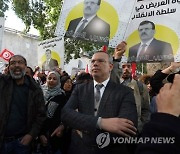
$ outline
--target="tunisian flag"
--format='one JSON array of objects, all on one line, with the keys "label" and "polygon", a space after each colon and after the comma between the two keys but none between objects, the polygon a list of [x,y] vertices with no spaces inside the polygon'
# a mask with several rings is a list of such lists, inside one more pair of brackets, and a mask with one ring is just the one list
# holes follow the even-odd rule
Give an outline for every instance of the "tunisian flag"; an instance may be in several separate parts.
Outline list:
[{"label": "tunisian flag", "polygon": [[9,60],[14,54],[10,51],[6,49],[5,49],[0,53],[0,57],[4,59],[5,61],[9,61]]}]

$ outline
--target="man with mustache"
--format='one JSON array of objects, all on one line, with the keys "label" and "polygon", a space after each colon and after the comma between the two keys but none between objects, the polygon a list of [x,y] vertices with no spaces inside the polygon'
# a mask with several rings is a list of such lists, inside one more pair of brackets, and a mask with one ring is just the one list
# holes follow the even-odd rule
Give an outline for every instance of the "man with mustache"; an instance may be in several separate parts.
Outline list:
[{"label": "man with mustache", "polygon": [[[113,58],[113,69],[111,72],[111,78],[114,82],[119,83],[123,85],[127,86],[133,89],[137,110],[138,116],[138,132],[141,133],[143,125],[149,120],[149,116],[150,112],[149,107],[149,95],[148,91],[147,86],[143,84],[143,83],[132,78],[132,67],[131,63],[128,63],[122,60],[121,62],[122,56],[123,55],[127,48],[127,43],[124,41],[122,41],[122,42],[118,44],[114,51]],[[122,63],[119,63],[120,62]]]},{"label": "man with mustache", "polygon": [[141,42],[133,46],[129,49],[129,54],[128,61],[131,62],[157,62],[170,61],[174,61],[173,52],[172,48],[170,44],[166,42],[158,40],[154,38],[155,32],[155,24],[152,22],[147,20],[141,22],[138,28],[139,36],[141,40]]},{"label": "man with mustache", "polygon": [[42,124],[45,119],[45,104],[43,94],[41,89],[37,83],[33,79],[26,75],[27,61],[23,56],[19,55],[15,55],[10,58],[8,67],[9,75],[0,75],[0,153],[5,154],[13,153],[20,154],[30,154],[30,144],[33,139],[38,135],[41,128]]},{"label": "man with mustache", "polygon": [[98,42],[104,45],[108,45],[109,41],[110,30],[110,26],[108,23],[101,19],[97,16],[97,12],[100,8],[101,0],[84,0],[84,2],[83,17],[71,20],[70,22],[65,36],[68,37],[72,37],[88,41]]}]

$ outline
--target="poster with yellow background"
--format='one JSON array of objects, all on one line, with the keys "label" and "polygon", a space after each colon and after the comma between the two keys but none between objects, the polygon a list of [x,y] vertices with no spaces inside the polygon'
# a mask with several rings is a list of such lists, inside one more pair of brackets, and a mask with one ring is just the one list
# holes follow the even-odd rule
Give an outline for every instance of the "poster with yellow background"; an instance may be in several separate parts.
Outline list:
[{"label": "poster with yellow background", "polygon": [[49,39],[39,42],[38,47],[38,66],[40,66],[43,71],[50,71],[54,70],[58,67],[64,68],[64,39],[62,38],[57,37],[55,38]]},{"label": "poster with yellow background", "polygon": [[[57,25],[55,34],[58,36],[72,37],[76,39],[80,39],[109,46],[110,47],[115,47],[119,42],[123,40],[124,36],[131,13],[132,10],[135,2],[135,0],[100,0],[65,0],[63,5],[59,19]],[[84,19],[86,23],[83,30],[79,34],[79,28],[83,23]]]},{"label": "poster with yellow background", "polygon": [[137,2],[135,3],[125,36],[125,40],[127,41],[128,47],[126,52],[126,56],[130,62],[149,62],[180,61],[179,51],[180,37],[180,18],[176,18],[180,15],[180,0],[144,0],[146,1]]}]

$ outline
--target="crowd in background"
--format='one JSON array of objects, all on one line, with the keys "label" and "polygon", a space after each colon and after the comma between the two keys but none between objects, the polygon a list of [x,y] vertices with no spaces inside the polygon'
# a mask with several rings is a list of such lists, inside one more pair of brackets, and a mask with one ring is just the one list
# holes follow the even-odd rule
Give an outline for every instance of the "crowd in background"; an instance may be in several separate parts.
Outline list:
[{"label": "crowd in background", "polygon": [[[80,72],[73,78],[65,71],[63,71],[58,67],[52,71],[45,73],[45,71],[40,72],[38,66],[34,71],[31,67],[27,67],[25,74],[42,89],[44,100],[46,113],[46,117],[38,134],[33,140],[31,144],[31,153],[47,153],[60,154],[73,153],[74,149],[78,147],[77,143],[81,142],[82,132],[77,129],[65,124],[61,120],[62,110],[65,105],[68,101],[72,94],[73,89],[79,85],[85,83],[92,82],[93,78],[91,74],[84,72]],[[113,61],[114,65],[111,76],[112,80],[117,84],[121,84],[129,87],[133,89],[135,100],[136,105],[138,122],[136,127],[138,132],[137,135],[141,135],[143,127],[150,119],[151,114],[158,111],[157,107],[156,98],[160,90],[166,82],[173,82],[174,75],[175,70],[180,67],[180,63],[172,62],[170,66],[163,70],[158,70],[154,75],[144,74],[137,79],[132,79],[132,69],[130,63],[123,63],[121,68],[116,68],[116,63],[122,62],[117,60],[121,58],[121,54],[117,56],[118,49],[116,47],[115,51],[114,56],[115,61]],[[12,74],[12,73],[9,67],[14,64],[10,61],[9,65],[3,70],[2,74],[8,76]],[[130,153],[135,153],[136,146],[130,148]],[[23,61],[18,61],[20,66]],[[19,70],[17,68],[16,72],[17,74]]]}]

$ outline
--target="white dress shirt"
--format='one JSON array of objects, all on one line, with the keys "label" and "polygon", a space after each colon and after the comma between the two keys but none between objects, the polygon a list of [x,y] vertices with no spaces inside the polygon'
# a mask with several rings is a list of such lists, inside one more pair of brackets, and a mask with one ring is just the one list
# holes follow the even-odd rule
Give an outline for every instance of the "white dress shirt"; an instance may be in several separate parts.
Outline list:
[{"label": "white dress shirt", "polygon": [[137,57],[138,57],[142,49],[144,44],[146,44],[145,51],[145,53],[147,49],[154,38],[152,38],[152,39],[145,43],[141,42],[141,44],[138,50]]}]

